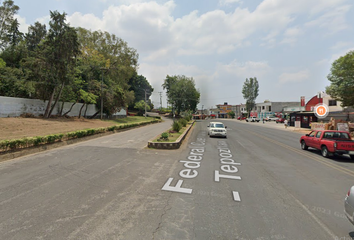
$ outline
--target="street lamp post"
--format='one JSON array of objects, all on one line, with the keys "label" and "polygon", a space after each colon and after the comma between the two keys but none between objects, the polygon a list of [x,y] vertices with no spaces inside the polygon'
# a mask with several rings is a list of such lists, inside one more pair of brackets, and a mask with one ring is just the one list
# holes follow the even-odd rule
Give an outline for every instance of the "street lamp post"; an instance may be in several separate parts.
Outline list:
[{"label": "street lamp post", "polygon": [[204,112],[203,109],[204,105],[202,105],[202,120],[203,118],[204,113],[203,115]]},{"label": "street lamp post", "polygon": [[100,117],[102,121],[103,118],[103,72],[104,68],[101,68],[102,73],[101,84],[101,106]]}]

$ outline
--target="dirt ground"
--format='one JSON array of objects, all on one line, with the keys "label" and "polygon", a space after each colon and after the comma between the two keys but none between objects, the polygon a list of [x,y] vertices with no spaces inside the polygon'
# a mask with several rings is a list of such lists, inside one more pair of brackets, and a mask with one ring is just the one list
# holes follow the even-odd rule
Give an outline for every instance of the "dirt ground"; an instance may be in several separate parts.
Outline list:
[{"label": "dirt ground", "polygon": [[114,122],[104,121],[98,119],[94,119],[90,120],[89,119],[67,118],[50,119],[32,118],[22,118],[0,118],[0,140],[20,139],[26,137],[43,136],[52,134],[65,133],[73,131],[91,128],[109,127],[110,126],[116,125]]}]

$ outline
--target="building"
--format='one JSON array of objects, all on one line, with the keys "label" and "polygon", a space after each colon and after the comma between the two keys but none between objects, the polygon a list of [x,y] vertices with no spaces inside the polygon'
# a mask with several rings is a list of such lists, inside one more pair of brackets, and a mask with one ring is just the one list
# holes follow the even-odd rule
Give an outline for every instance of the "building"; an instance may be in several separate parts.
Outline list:
[{"label": "building", "polygon": [[282,116],[286,113],[288,113],[301,110],[300,102],[272,102],[268,100],[266,100],[262,103],[257,103],[254,110],[253,111],[253,116],[257,116],[261,119],[265,118],[269,116],[277,116],[281,117]]},{"label": "building", "polygon": [[230,105],[226,102],[225,101],[223,105],[220,105],[222,104],[216,105],[218,109],[218,118],[228,118],[231,117],[227,114],[232,111],[232,105]]}]

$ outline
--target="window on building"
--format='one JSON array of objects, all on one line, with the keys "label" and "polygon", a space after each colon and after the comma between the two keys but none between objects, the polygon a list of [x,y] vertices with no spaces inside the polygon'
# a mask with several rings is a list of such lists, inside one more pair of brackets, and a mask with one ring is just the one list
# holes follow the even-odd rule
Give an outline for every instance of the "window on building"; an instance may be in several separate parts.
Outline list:
[{"label": "window on building", "polygon": [[265,110],[265,106],[262,106],[262,110]]},{"label": "window on building", "polygon": [[337,101],[335,100],[329,100],[329,104],[327,105],[332,106],[337,106]]},{"label": "window on building", "polygon": [[268,111],[271,112],[271,106],[268,106]]}]

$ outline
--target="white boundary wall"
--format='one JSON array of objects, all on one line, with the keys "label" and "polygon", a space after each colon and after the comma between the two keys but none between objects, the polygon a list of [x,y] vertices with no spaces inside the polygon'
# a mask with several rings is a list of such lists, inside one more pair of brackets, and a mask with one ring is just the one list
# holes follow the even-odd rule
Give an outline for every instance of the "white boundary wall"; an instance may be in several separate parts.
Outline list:
[{"label": "white boundary wall", "polygon": [[[36,99],[30,99],[20,98],[6,97],[0,96],[0,117],[18,117],[22,114],[26,113],[30,113],[37,116],[44,114],[46,105],[47,105],[47,101],[40,100]],[[80,103],[76,103],[71,111],[68,115],[71,116],[78,116],[81,107],[84,104]],[[86,116],[91,116],[95,114],[98,110],[94,104],[89,104],[87,108]],[[52,114],[56,116],[59,112],[63,102],[59,102],[54,109]],[[73,103],[65,102],[63,110],[63,114],[69,110]],[[126,116],[126,110],[122,109],[121,111],[114,114],[114,116],[121,117]],[[85,112],[86,106],[82,109],[82,117]]]}]

